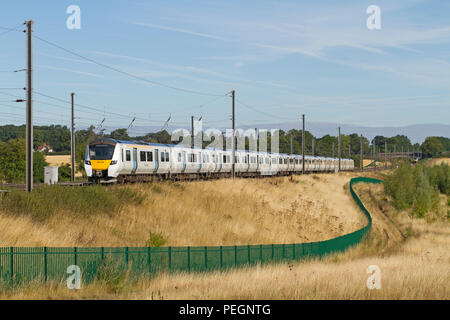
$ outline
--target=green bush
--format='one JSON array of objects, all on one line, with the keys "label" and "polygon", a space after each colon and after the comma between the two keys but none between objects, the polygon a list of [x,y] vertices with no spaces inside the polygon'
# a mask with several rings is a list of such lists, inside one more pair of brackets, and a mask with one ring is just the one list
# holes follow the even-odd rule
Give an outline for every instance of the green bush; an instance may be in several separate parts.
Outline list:
[{"label": "green bush", "polygon": [[443,164],[439,166],[429,167],[422,165],[411,166],[410,164],[402,164],[392,175],[387,177],[385,181],[385,193],[391,196],[393,204],[398,210],[411,209],[413,214],[419,217],[425,217],[428,212],[433,211],[439,212],[439,192],[448,194],[450,186],[450,166]]},{"label": "green bush", "polygon": [[71,168],[69,164],[61,164],[58,169],[58,181],[70,181],[71,179]]},{"label": "green bush", "polygon": [[117,213],[127,204],[132,204],[139,205],[145,199],[143,194],[128,187],[119,187],[107,188],[103,186],[96,185],[84,187],[73,187],[53,185],[49,186],[45,185],[37,187],[30,193],[17,190],[13,190],[4,196],[3,200],[0,203],[0,207],[6,212],[10,214],[23,215],[28,215],[37,220],[43,221],[54,215],[64,212],[69,212],[76,215],[91,215],[100,213],[113,214]]},{"label": "green bush", "polygon": [[167,241],[162,234],[163,233],[156,233],[150,232],[149,234],[149,238],[147,241],[147,246],[156,247],[160,247],[164,245]]}]

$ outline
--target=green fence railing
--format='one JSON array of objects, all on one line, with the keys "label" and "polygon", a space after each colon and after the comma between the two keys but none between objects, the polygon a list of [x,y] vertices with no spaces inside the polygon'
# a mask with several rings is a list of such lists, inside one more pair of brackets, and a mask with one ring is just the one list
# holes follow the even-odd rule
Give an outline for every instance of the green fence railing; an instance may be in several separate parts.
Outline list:
[{"label": "green fence railing", "polygon": [[114,271],[127,270],[136,276],[147,275],[152,275],[162,272],[204,272],[214,270],[224,270],[241,266],[259,263],[307,259],[313,257],[319,257],[336,252],[341,252],[359,243],[363,237],[367,237],[372,225],[372,219],[369,213],[353,189],[353,185],[360,182],[369,183],[382,183],[381,180],[362,177],[350,179],[350,193],[355,201],[370,222],[364,227],[351,233],[328,240],[315,242],[292,244],[247,245],[233,246],[161,247],[98,247],[94,248],[76,247],[71,248],[43,247],[28,248],[24,247],[0,247],[0,285],[13,285],[27,283],[31,281],[43,281],[52,280],[61,281],[68,278],[67,268],[72,265],[78,266],[81,271],[83,284],[91,282],[98,277],[104,268],[112,267]]}]

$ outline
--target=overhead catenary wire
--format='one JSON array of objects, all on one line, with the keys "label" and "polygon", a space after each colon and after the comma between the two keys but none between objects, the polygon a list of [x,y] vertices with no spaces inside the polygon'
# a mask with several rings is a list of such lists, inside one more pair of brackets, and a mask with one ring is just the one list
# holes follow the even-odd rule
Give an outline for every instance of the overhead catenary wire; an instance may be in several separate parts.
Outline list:
[{"label": "overhead catenary wire", "polygon": [[151,80],[135,75],[131,73],[103,63],[79,54],[71,50],[65,48],[48,40],[44,39],[40,37],[33,33],[33,37],[41,41],[57,48],[68,53],[78,57],[95,64],[102,67],[132,78],[155,85],[175,90],[188,93],[207,96],[213,96],[218,97],[224,94],[215,94],[209,93],[188,89],[178,87],[165,84],[157,81]]}]

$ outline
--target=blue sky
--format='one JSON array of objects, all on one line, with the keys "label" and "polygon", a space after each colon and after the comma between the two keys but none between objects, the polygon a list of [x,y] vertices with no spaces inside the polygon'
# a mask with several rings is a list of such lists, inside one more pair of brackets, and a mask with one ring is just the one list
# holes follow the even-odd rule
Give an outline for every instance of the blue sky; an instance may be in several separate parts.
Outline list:
[{"label": "blue sky", "polygon": [[[0,27],[16,27],[27,19],[33,19],[35,35],[89,58],[146,79],[167,85],[222,97],[194,94],[150,84],[107,69],[51,46],[39,40],[34,39],[35,91],[69,101],[70,92],[76,92],[76,102],[104,112],[79,107],[76,112],[78,128],[99,124],[104,117],[106,126],[127,127],[135,116],[134,126],[162,126],[170,114],[172,128],[190,125],[190,115],[202,116],[206,127],[230,127],[231,99],[224,95],[232,89],[236,90],[237,125],[290,122],[305,113],[310,121],[331,122],[369,126],[400,126],[421,123],[450,123],[450,1],[266,1],[140,1],[136,0],[88,1],[17,1],[2,2],[0,6]],[[25,34],[0,30],[0,88],[24,87],[24,72],[10,72],[25,67]],[[70,112],[68,104],[35,94],[35,124],[68,123]],[[23,123],[24,104],[11,102],[13,95],[24,96],[22,90],[0,90],[0,123]],[[81,30],[66,29],[66,8],[73,3],[81,8]],[[368,30],[366,8],[373,3],[381,8],[381,30]]]}]

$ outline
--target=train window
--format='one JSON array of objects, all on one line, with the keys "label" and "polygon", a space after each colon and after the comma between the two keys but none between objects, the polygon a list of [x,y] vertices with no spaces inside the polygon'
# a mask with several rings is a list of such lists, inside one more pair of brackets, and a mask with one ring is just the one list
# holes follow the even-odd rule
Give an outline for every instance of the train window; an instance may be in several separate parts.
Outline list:
[{"label": "train window", "polygon": [[167,152],[165,152],[166,163],[167,162],[171,161],[170,160],[169,157],[169,153]]},{"label": "train window", "polygon": [[159,161],[164,162],[165,162],[165,152],[161,152],[161,158],[160,156],[161,160]]},{"label": "train window", "polygon": [[126,161],[131,161],[131,154],[130,150],[126,150]]},{"label": "train window", "polygon": [[140,151],[140,161],[142,162],[146,161],[146,152],[144,151]]},{"label": "train window", "polygon": [[181,162],[181,153],[178,153],[178,162]]},{"label": "train window", "polygon": [[124,161],[124,154],[123,149],[121,153],[121,159],[123,163]]},{"label": "train window", "polygon": [[282,164],[282,160],[283,159],[279,158],[279,164]]},{"label": "train window", "polygon": [[153,160],[153,152],[149,151],[151,152],[147,152],[147,162],[152,162]]}]

